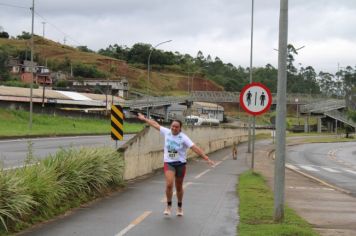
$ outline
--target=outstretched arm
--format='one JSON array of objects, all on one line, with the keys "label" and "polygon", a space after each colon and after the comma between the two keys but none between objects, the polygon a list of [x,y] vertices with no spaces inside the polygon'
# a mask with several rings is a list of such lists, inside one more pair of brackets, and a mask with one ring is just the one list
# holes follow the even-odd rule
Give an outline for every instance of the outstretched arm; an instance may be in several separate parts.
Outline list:
[{"label": "outstretched arm", "polygon": [[143,114],[139,113],[138,113],[137,117],[138,119],[143,121],[150,125],[151,126],[158,130],[160,130],[160,126],[156,121],[146,118]]},{"label": "outstretched arm", "polygon": [[194,152],[200,156],[205,160],[207,161],[210,166],[214,166],[215,164],[215,162],[209,159],[209,157],[205,154],[203,150],[194,144],[191,148]]}]

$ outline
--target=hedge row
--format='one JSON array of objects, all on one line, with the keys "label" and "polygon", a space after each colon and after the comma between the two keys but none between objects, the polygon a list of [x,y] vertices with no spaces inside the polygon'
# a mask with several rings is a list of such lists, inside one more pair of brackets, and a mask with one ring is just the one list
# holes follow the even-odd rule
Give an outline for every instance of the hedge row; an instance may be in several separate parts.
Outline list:
[{"label": "hedge row", "polygon": [[122,156],[112,148],[83,148],[77,149],[61,150],[41,161],[27,165],[23,168],[12,170],[4,170],[0,171],[0,233],[17,231],[37,222],[49,219],[70,209],[101,195],[111,189],[123,185],[123,178],[124,162]]}]

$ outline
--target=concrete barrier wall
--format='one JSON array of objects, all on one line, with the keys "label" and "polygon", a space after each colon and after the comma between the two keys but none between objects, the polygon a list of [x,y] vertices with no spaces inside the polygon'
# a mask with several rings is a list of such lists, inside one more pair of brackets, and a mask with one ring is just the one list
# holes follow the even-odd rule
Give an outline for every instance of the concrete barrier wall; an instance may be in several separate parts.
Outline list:
[{"label": "concrete barrier wall", "polygon": [[[164,138],[160,134],[160,132],[151,127],[147,127],[124,145],[118,150],[123,153],[125,161],[125,170],[124,177],[126,180],[135,178],[147,174],[151,173],[155,170],[163,167],[163,152]],[[197,145],[203,149],[207,153],[213,152],[220,149],[231,146],[235,142],[247,141],[248,137],[248,128],[235,128],[213,127],[184,127],[183,132],[187,134],[193,141]],[[270,133],[270,130],[257,129],[255,134],[266,133]],[[193,151],[189,150],[188,153],[188,158],[192,157],[197,155]]]}]

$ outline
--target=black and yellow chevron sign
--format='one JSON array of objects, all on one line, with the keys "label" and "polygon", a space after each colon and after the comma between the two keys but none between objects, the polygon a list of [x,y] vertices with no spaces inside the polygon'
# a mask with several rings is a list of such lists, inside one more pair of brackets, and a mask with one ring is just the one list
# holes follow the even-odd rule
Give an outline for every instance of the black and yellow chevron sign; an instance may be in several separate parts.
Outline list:
[{"label": "black and yellow chevron sign", "polygon": [[123,122],[124,118],[123,111],[122,107],[118,105],[112,105],[111,108],[111,138],[114,140],[123,140]]}]

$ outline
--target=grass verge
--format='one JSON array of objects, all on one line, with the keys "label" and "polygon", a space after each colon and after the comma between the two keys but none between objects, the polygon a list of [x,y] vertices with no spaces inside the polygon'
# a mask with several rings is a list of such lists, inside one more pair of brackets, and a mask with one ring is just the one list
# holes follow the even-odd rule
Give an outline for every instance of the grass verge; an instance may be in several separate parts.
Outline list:
[{"label": "grass verge", "polygon": [[238,235],[243,236],[316,236],[318,235],[305,220],[298,216],[292,209],[285,207],[285,219],[283,223],[275,223],[273,220],[273,216],[274,204],[271,190],[268,188],[263,177],[260,174],[249,171],[241,175],[239,179],[238,191],[240,200],[239,210],[240,220],[238,227]]},{"label": "grass verge", "polygon": [[[29,112],[20,110],[0,109],[0,137],[22,136],[35,135],[44,135],[49,136],[64,135],[87,134],[109,134],[111,129],[110,119],[100,119],[78,118],[72,118],[60,116],[54,116],[43,114],[33,114],[33,122],[32,131],[30,131],[28,127],[29,121]],[[138,132],[144,128],[144,124],[138,123],[130,123],[124,122],[124,133],[134,133]]]},{"label": "grass verge", "polygon": [[124,161],[121,155],[113,148],[89,148],[60,150],[56,154],[38,162],[37,160],[31,158],[27,161],[28,165],[23,168],[4,171],[0,170],[0,235],[6,235],[26,228],[35,223],[50,219],[84,203],[90,201],[111,191],[124,184],[123,176],[124,166]]}]

